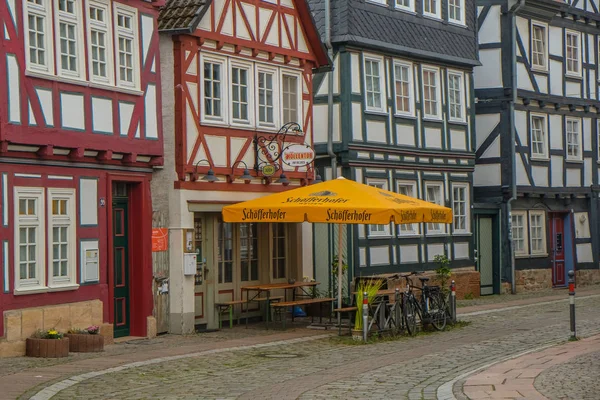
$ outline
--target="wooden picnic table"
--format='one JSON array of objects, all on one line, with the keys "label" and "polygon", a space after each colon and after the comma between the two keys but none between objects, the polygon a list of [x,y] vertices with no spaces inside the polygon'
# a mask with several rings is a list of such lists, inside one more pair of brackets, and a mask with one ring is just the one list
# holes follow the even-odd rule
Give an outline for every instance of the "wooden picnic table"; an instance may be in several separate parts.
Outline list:
[{"label": "wooden picnic table", "polygon": [[[268,331],[270,316],[270,307],[271,291],[276,290],[284,290],[284,301],[287,301],[287,294],[288,290],[292,290],[292,301],[296,301],[296,289],[300,288],[303,292],[300,296],[307,298],[311,298],[315,297],[312,293],[308,293],[304,288],[317,286],[320,282],[297,282],[291,283],[285,282],[287,283],[279,283],[261,284],[244,286],[241,289],[246,292],[246,298],[247,304],[246,311],[248,314],[249,303],[253,301],[261,295],[264,291],[266,295],[266,305],[267,309],[266,322],[266,328]],[[257,292],[251,297],[250,292]],[[246,326],[248,319],[246,316]],[[293,312],[292,314],[292,322],[293,320]]]}]

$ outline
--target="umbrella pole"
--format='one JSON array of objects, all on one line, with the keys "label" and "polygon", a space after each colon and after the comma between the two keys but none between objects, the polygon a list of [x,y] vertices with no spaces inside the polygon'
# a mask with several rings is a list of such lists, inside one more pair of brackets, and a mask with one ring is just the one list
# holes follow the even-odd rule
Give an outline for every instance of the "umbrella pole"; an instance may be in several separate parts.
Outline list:
[{"label": "umbrella pole", "polygon": [[[338,303],[337,307],[342,309],[342,284],[343,270],[342,272],[343,264],[342,249],[343,243],[342,232],[343,224],[339,224],[338,227],[338,280],[337,284],[338,294]],[[341,325],[341,313],[338,313],[338,327],[342,326]]]}]

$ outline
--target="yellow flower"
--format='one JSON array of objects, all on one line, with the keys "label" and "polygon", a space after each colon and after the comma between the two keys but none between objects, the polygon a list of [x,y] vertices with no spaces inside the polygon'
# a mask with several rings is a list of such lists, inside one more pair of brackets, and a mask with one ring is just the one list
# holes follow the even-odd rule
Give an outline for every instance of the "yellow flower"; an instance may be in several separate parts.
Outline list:
[{"label": "yellow flower", "polygon": [[48,333],[50,335],[56,335],[59,333],[55,330],[49,330]]}]

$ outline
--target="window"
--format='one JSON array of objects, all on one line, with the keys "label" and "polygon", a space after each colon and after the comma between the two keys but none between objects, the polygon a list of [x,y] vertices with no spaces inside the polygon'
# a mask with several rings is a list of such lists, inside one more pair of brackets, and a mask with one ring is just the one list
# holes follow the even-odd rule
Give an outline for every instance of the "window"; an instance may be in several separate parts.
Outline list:
[{"label": "window", "polygon": [[48,241],[50,262],[48,275],[49,277],[49,287],[62,286],[74,283],[75,279],[76,246],[75,223],[75,194],[73,189],[48,189],[48,219],[49,223],[48,232]]},{"label": "window", "polygon": [[240,247],[241,269],[241,281],[258,281],[258,242],[257,225],[254,223],[242,223],[240,226]]},{"label": "window", "polygon": [[272,235],[272,263],[273,279],[284,279],[286,276],[286,255],[287,253],[286,248],[287,238],[286,225],[282,223],[271,223]]},{"label": "window", "polygon": [[580,121],[579,119],[567,118],[566,121],[567,147],[567,152],[566,156],[567,160],[582,160],[581,143],[581,132]]},{"label": "window", "polygon": [[441,18],[441,4],[440,0],[424,0],[423,3],[423,15],[433,17],[437,18]]},{"label": "window", "polygon": [[566,31],[566,70],[568,74],[573,74],[580,75],[581,70],[580,67],[580,34],[576,32],[572,32]]},{"label": "window", "polygon": [[597,122],[597,137],[598,151],[597,158],[600,162],[600,120],[598,121]]},{"label": "window", "polygon": [[[425,185],[426,197],[426,201],[436,204],[440,205],[444,205],[443,196],[443,185],[435,183],[427,183]],[[427,233],[444,233],[444,226],[439,223],[427,223]]]},{"label": "window", "polygon": [[543,70],[547,70],[547,60],[548,56],[547,51],[547,30],[546,26],[535,23],[532,24],[531,49],[531,61],[532,67],[536,68],[536,67]]},{"label": "window", "polygon": [[464,25],[465,23],[465,11],[464,0],[448,0],[448,16],[449,22],[456,23]]},{"label": "window", "polygon": [[[411,182],[399,181],[397,184],[397,192],[400,194],[411,197],[416,197],[416,186],[415,182]],[[418,234],[418,224],[398,224],[398,235],[414,235]]]},{"label": "window", "polygon": [[108,6],[101,3],[90,2],[88,5],[88,33],[89,37],[88,41],[89,45],[89,74],[91,80],[107,84],[112,83],[112,47],[110,47],[110,18]]},{"label": "window", "polygon": [[465,104],[463,82],[463,74],[458,72],[448,72],[448,95],[449,117],[450,121],[465,121],[466,117]]},{"label": "window", "polygon": [[250,122],[249,106],[250,79],[250,72],[249,68],[236,65],[232,65],[230,69],[231,84],[230,105],[232,122],[240,124],[249,124]]},{"label": "window", "polygon": [[[389,224],[385,225],[369,225],[368,232],[370,236],[389,236]],[[381,189],[387,190],[387,182],[383,180],[378,181],[372,180],[367,182],[368,185],[374,187]]]},{"label": "window", "polygon": [[39,188],[17,188],[15,190],[15,239],[15,290],[42,288],[45,284],[45,279],[44,270],[45,266],[44,225],[45,218],[44,209],[44,196],[43,189]]},{"label": "window", "polygon": [[[275,73],[273,72],[258,71],[258,121],[259,125],[275,126],[275,96],[276,90]],[[235,67],[232,71],[232,81],[235,86],[235,71]],[[233,105],[234,109],[234,120],[235,118],[235,105]],[[247,82],[246,84],[246,91],[247,89]],[[234,93],[234,99],[235,97],[235,91]],[[247,117],[243,119],[248,119]]]},{"label": "window", "polygon": [[286,74],[282,74],[282,105],[283,109],[282,124],[285,124],[289,122],[296,122],[302,120],[299,116],[299,103],[300,99],[299,86],[299,78],[296,76]]},{"label": "window", "polygon": [[415,7],[414,1],[412,0],[396,0],[396,8],[399,9],[410,11],[414,12],[415,11],[414,7]]},{"label": "window", "polygon": [[385,98],[383,89],[382,80],[384,75],[383,72],[383,60],[369,58],[365,58],[364,63],[365,75],[365,83],[366,107],[367,111],[385,111],[384,98]]},{"label": "window", "polygon": [[71,77],[81,77],[81,66],[83,59],[83,55],[79,45],[83,44],[81,39],[83,35],[80,31],[79,21],[81,21],[80,15],[80,2],[73,0],[58,0],[56,13],[57,17],[57,22],[55,28],[57,32],[57,64],[60,75]]},{"label": "window", "polygon": [[225,223],[219,219],[218,228],[218,252],[217,256],[218,274],[218,283],[229,283],[233,282],[233,266],[234,262],[233,247],[233,224],[229,223]]},{"label": "window", "polygon": [[513,249],[515,256],[528,254],[527,231],[527,223],[526,212],[522,211],[513,211],[511,220],[512,224],[512,239]]},{"label": "window", "polygon": [[530,255],[547,255],[546,244],[546,236],[545,219],[545,215],[544,211],[530,211],[529,215],[530,233]]},{"label": "window", "polygon": [[215,62],[208,60],[204,60],[203,65],[203,84],[204,101],[203,103],[204,109],[203,118],[222,120],[223,116],[223,63]]},{"label": "window", "polygon": [[532,158],[548,158],[547,143],[547,125],[545,116],[537,115],[531,115],[531,154]]},{"label": "window", "polygon": [[115,43],[117,59],[117,85],[132,88],[139,88],[139,83],[137,77],[138,63],[136,52],[137,32],[136,14],[134,10],[115,3],[115,18],[116,22],[115,33],[116,36]]},{"label": "window", "polygon": [[466,233],[470,232],[469,215],[469,203],[468,184],[453,184],[452,191],[453,224],[454,233]]},{"label": "window", "polygon": [[28,0],[24,3],[25,7],[26,21],[25,28],[27,32],[25,38],[27,51],[26,52],[28,67],[32,69],[44,72],[53,72],[52,53],[53,51],[52,46],[53,40],[48,38],[52,31],[51,22],[47,16],[51,14],[48,0]]},{"label": "window", "polygon": [[399,114],[406,114],[413,115],[414,113],[413,105],[414,101],[412,77],[412,65],[396,63],[394,66],[395,92],[396,100],[396,112]]},{"label": "window", "polygon": [[440,102],[440,86],[438,80],[438,69],[433,69],[423,68],[422,74],[423,78],[423,90],[424,116],[428,118],[434,118],[438,119],[441,117]]}]

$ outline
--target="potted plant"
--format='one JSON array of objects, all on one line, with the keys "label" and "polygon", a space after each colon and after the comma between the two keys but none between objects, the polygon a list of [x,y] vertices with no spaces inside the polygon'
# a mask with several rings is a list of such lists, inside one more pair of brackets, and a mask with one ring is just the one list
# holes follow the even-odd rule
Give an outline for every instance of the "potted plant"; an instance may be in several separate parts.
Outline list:
[{"label": "potted plant", "polygon": [[[339,259],[339,255],[334,255],[331,265],[332,287],[332,297],[335,297],[337,300],[338,286],[338,277]],[[344,285],[347,275],[348,266],[345,259],[342,256],[342,298],[347,299],[346,289],[346,285]],[[340,307],[348,306],[348,304],[342,304]],[[338,307],[336,299],[336,307]]]},{"label": "potted plant", "polygon": [[67,357],[69,353],[69,339],[55,329],[53,328],[45,331],[41,330],[36,331],[31,337],[26,339],[26,355],[30,357],[51,358],[56,358]]},{"label": "potted plant", "polygon": [[93,325],[84,329],[70,329],[66,335],[70,340],[70,344],[69,346],[71,352],[101,352],[104,348],[104,337],[99,334],[100,326]]},{"label": "potted plant", "polygon": [[380,279],[361,279],[356,290],[356,304],[357,308],[354,327],[352,334],[353,339],[359,341],[363,340],[363,312],[362,308],[364,295],[365,291],[367,294],[367,300],[369,307],[377,295],[378,292],[384,284],[384,280]]}]

